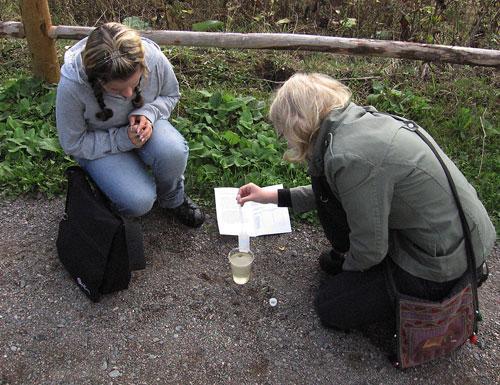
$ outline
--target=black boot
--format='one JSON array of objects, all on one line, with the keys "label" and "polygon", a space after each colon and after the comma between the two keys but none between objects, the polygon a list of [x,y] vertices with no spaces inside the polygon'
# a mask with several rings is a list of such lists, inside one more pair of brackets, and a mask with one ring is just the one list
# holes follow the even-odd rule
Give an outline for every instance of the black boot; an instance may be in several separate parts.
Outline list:
[{"label": "black boot", "polygon": [[333,250],[326,252],[322,253],[319,258],[319,263],[322,270],[326,273],[330,275],[335,275],[342,272],[342,266],[345,259],[343,254]]},{"label": "black boot", "polygon": [[182,204],[177,207],[170,209],[170,212],[182,223],[187,226],[195,228],[200,227],[203,223],[205,219],[205,216],[198,205],[193,202],[185,193],[184,195],[184,200]]}]

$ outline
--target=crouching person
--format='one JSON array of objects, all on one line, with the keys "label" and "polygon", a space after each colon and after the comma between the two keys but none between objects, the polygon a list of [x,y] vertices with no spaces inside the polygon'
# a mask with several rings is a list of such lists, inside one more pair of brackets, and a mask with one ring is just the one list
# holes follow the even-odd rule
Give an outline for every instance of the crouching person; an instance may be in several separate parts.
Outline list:
[{"label": "crouching person", "polygon": [[[278,134],[287,140],[289,149],[285,157],[293,162],[307,161],[312,185],[268,192],[251,183],[241,187],[237,198],[240,204],[253,201],[291,207],[298,213],[317,208],[319,218],[332,249],[320,256],[320,265],[327,275],[317,294],[317,310],[323,325],[340,329],[362,328],[376,322],[395,318],[395,310],[385,272],[386,261],[390,266],[396,285],[401,293],[428,300],[441,300],[467,271],[467,261],[464,238],[459,213],[442,166],[428,146],[412,129],[415,123],[379,112],[372,107],[361,107],[350,101],[351,93],[347,87],[326,75],[316,74],[295,74],[277,91],[270,109],[270,118]],[[471,230],[472,242],[479,271],[492,249],[495,239],[495,230],[474,189],[450,159],[439,149],[455,183]],[[424,135],[437,146],[427,132],[420,128]]]},{"label": "crouching person", "polygon": [[59,85],[57,89],[56,112],[57,127],[60,143],[66,153],[72,156],[90,176],[122,215],[134,217],[146,214],[157,200],[160,207],[171,213],[183,224],[193,227],[200,227],[204,220],[204,213],[184,192],[184,172],[187,164],[189,148],[184,138],[168,120],[180,96],[178,83],[170,63],[155,43],[139,36],[136,32],[118,23],[107,23],[93,30],[88,38],[83,39],[66,52]]}]

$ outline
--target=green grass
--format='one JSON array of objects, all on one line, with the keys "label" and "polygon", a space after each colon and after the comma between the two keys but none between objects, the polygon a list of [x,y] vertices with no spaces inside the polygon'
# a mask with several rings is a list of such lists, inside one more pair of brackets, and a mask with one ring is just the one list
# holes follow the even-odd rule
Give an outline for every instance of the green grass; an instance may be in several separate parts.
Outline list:
[{"label": "green grass", "polygon": [[[172,47],[164,50],[175,67],[183,98],[171,117],[174,123],[189,141],[191,150],[186,179],[188,190],[207,203],[213,203],[213,186],[238,186],[251,180],[262,185],[280,183],[289,186],[307,183],[305,168],[299,165],[291,165],[281,160],[285,145],[278,140],[266,117],[272,91],[296,71],[323,72],[342,80],[353,90],[355,102],[362,104],[372,104],[383,111],[399,114],[415,120],[430,132],[476,188],[497,227],[500,223],[499,205],[497,189],[500,184],[497,100],[498,96],[498,80],[495,70],[463,66],[433,65],[426,67],[420,62],[372,58],[357,58],[320,53],[209,49]],[[70,162],[57,145],[53,111],[54,87],[28,79],[29,67],[27,48],[23,40],[0,40],[0,187],[4,194],[17,194],[27,192],[62,193],[64,185],[63,170]],[[57,45],[61,60],[65,45],[74,43],[60,41]]]}]

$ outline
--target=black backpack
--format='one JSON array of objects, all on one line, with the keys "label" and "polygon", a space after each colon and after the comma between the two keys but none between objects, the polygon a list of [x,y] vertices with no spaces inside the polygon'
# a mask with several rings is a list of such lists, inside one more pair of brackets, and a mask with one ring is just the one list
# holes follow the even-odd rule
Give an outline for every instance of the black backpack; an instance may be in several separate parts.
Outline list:
[{"label": "black backpack", "polygon": [[57,248],[59,259],[84,293],[94,302],[99,301],[101,295],[128,288],[132,270],[136,270],[145,268],[142,233],[139,224],[127,220],[117,213],[105,196],[90,179],[83,169],[77,166],[72,166],[67,169],[68,186],[64,218],[60,221],[57,242]]}]

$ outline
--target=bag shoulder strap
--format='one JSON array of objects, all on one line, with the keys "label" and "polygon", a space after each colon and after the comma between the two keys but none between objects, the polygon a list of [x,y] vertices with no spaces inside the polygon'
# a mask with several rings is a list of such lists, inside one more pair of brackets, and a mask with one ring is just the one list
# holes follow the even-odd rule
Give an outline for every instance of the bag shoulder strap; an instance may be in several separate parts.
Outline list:
[{"label": "bag shoulder strap", "polygon": [[474,320],[474,331],[476,334],[478,329],[477,322],[480,320],[479,305],[477,290],[476,260],[471,238],[471,233],[455,184],[449,170],[436,148],[426,136],[419,130],[419,126],[412,121],[397,116],[391,115],[396,119],[402,121],[404,124],[404,128],[414,132],[424,141],[434,154],[441,165],[446,176],[458,210],[464,236],[467,259],[467,269],[471,279],[472,295],[475,315]]}]

